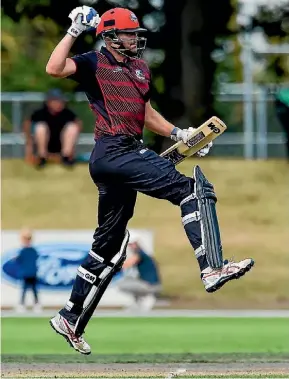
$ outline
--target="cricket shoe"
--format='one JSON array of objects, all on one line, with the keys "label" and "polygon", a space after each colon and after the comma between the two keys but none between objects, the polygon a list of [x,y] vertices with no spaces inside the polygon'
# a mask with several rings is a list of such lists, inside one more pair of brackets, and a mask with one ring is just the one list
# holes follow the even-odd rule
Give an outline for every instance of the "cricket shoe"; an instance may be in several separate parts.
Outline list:
[{"label": "cricket shoe", "polygon": [[82,336],[78,337],[74,334],[74,326],[70,324],[67,320],[58,313],[57,315],[50,320],[50,324],[53,329],[59,334],[63,336],[67,341],[74,349],[82,354],[88,355],[91,353],[91,349],[89,345],[84,339]]},{"label": "cricket shoe", "polygon": [[221,288],[225,283],[233,279],[238,279],[242,276],[252,268],[254,264],[254,260],[250,258],[243,260],[239,262],[224,260],[224,266],[220,269],[213,269],[209,267],[205,269],[201,272],[201,278],[207,292],[214,292]]}]

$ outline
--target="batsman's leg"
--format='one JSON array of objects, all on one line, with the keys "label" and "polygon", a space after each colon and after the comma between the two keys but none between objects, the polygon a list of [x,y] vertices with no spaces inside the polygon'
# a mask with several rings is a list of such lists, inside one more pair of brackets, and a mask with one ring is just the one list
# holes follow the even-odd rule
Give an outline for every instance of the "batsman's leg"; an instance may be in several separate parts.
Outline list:
[{"label": "batsman's leg", "polygon": [[70,298],[66,305],[50,322],[52,327],[68,341],[73,348],[83,354],[90,354],[91,351],[89,346],[82,337],[85,328],[115,273],[120,270],[126,257],[126,250],[129,239],[129,233],[126,229],[127,223],[132,216],[136,199],[136,192],[128,188],[108,187],[104,185],[98,185],[99,189],[99,203],[98,216],[99,226],[95,232],[92,247],[88,255],[78,269]]},{"label": "batsman's leg", "polygon": [[194,181],[192,193],[181,201],[182,220],[186,233],[194,248],[196,257],[199,262],[201,270],[201,277],[207,292],[214,292],[222,287],[228,280],[237,279],[251,269],[255,262],[251,259],[246,259],[237,263],[232,261],[223,261],[223,253],[216,207],[217,198],[213,186],[207,179],[198,165],[194,167]]},{"label": "batsman's leg", "polygon": [[[206,179],[199,166],[194,167],[194,178],[187,177],[178,172],[172,163],[160,157],[154,152],[140,146],[132,155],[132,160],[129,159],[129,154],[123,157],[123,161],[117,172],[119,176],[123,175],[126,181],[133,189],[153,197],[168,200],[173,204],[180,206],[182,215],[182,221],[189,240],[193,248],[200,267],[202,280],[206,290],[209,292],[214,292],[223,286],[227,281],[238,278],[251,269],[254,263],[253,259],[246,259],[240,262],[223,262],[222,249],[218,220],[216,210],[216,204],[217,198],[212,184]],[[130,169],[131,175],[127,175]]]}]

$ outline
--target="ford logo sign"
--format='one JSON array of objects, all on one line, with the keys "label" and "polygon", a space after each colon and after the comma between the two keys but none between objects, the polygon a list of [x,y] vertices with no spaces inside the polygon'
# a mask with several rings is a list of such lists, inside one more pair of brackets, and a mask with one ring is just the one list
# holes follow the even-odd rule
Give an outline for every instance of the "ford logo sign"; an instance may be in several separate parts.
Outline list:
[{"label": "ford logo sign", "polygon": [[[37,262],[37,276],[39,289],[50,290],[63,290],[71,288],[77,274],[77,269],[87,255],[90,249],[90,245],[78,243],[44,243],[32,245],[40,253]],[[15,258],[19,252],[19,248],[7,251],[2,256],[2,278],[13,284],[18,284],[21,277],[21,269]],[[118,273],[115,279],[120,275]]]}]

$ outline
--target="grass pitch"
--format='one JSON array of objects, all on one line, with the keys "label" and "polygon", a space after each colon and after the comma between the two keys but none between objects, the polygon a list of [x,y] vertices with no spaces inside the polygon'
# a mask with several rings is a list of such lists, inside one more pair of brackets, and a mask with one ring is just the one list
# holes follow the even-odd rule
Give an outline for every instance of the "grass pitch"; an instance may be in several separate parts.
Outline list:
[{"label": "grass pitch", "polygon": [[[289,378],[289,358],[288,323],[286,319],[248,318],[98,318],[92,319],[86,331],[86,337],[92,347],[93,353],[89,356],[82,356],[70,348],[67,343],[50,328],[47,318],[3,318],[2,323],[2,377],[9,378],[159,378],[167,379],[174,377],[185,378]],[[178,371],[181,367],[187,369],[174,376],[169,373]]]},{"label": "grass pitch", "polygon": [[[90,322],[86,332],[86,337],[97,355],[94,359],[101,355],[111,357],[114,361],[118,355],[131,359],[138,356],[146,357],[157,355],[159,359],[163,356],[166,361],[168,357],[174,355],[188,359],[189,354],[205,355],[250,354],[272,355],[289,353],[288,328],[288,320],[284,319],[250,318],[133,318],[94,318]],[[2,323],[2,351],[4,362],[7,355],[35,356],[46,357],[49,362],[52,354],[55,360],[59,353],[59,362],[63,361],[60,354],[68,355],[72,353],[74,362],[82,357],[69,347],[65,340],[56,334],[49,325],[47,319],[41,318],[3,318]]]}]

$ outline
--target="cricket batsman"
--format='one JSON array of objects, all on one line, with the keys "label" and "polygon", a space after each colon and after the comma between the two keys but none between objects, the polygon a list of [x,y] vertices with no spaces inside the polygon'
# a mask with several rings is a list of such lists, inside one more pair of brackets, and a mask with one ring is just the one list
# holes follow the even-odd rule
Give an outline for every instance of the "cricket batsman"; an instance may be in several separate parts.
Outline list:
[{"label": "cricket batsman", "polygon": [[[129,239],[127,224],[133,215],[138,191],[154,198],[167,200],[174,205],[180,207],[181,218],[186,234],[193,249],[200,268],[202,282],[207,292],[213,292],[219,289],[230,280],[239,278],[252,268],[254,261],[250,258],[238,262],[223,260],[222,247],[215,204],[217,200],[213,185],[206,178],[199,166],[193,167],[193,177],[187,177],[176,170],[172,163],[145,147],[141,139],[144,125],[150,130],[175,141],[187,142],[191,129],[182,130],[165,120],[150,104],[151,75],[147,64],[141,58],[146,46],[146,38],[142,36],[146,30],[141,27],[135,14],[128,9],[114,8],[104,13],[101,18],[93,8],[86,6],[74,8],[68,17],[73,21],[67,33],[54,49],[46,66],[46,72],[53,77],[73,79],[79,83],[85,92],[91,108],[96,118],[94,133],[95,145],[90,158],[89,167],[90,175],[99,192],[98,218],[98,226],[95,231],[91,248],[87,256],[79,267],[70,297],[66,305],[50,321],[52,328],[66,339],[75,350],[83,354],[91,354],[90,346],[83,338],[84,330],[114,274],[120,270],[126,257],[126,249]],[[102,36],[105,45],[100,51],[92,51],[69,58],[70,49],[78,36],[92,27],[96,29],[97,34]],[[212,143],[198,152],[198,156],[205,156],[209,151]]]}]

